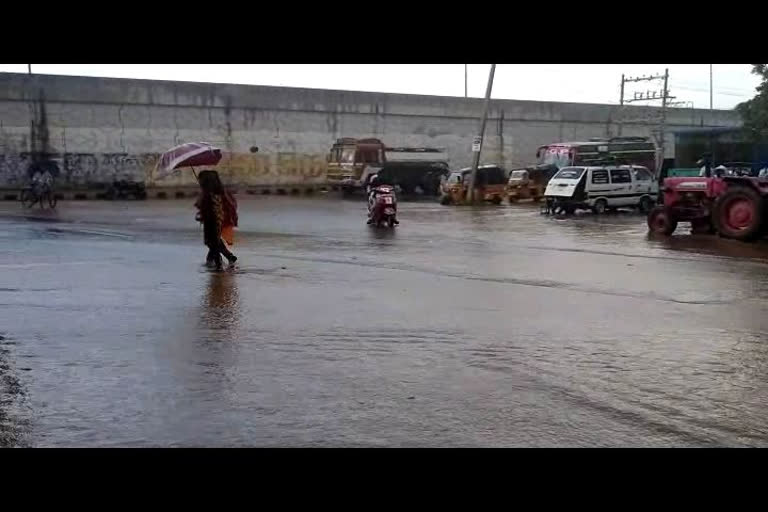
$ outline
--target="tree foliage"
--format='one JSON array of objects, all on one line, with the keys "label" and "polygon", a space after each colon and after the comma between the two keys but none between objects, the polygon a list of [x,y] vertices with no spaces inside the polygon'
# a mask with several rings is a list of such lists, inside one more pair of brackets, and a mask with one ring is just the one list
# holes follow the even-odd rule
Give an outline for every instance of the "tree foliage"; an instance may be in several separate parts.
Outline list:
[{"label": "tree foliage", "polygon": [[761,82],[757,89],[757,93],[755,97],[736,106],[736,110],[740,113],[746,132],[755,140],[768,141],[768,64],[753,64],[753,73],[761,77]]}]

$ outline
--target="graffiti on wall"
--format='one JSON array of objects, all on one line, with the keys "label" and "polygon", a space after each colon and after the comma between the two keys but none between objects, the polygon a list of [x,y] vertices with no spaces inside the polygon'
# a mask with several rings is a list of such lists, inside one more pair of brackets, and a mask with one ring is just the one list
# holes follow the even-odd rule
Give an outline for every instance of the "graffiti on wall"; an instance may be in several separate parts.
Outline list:
[{"label": "graffiti on wall", "polygon": [[[23,152],[0,154],[0,186],[10,187],[23,186],[34,171],[42,166],[49,170],[56,178],[57,183],[64,186],[82,187],[109,182],[115,179],[131,179],[161,185],[194,184],[194,178],[185,174],[172,176],[165,180],[154,181],[154,169],[160,153],[59,153]],[[225,153],[217,169],[226,181],[233,184],[254,185],[317,183],[325,181],[327,163],[324,154],[286,153]]]},{"label": "graffiti on wall", "polygon": [[122,153],[64,153],[20,152],[0,155],[0,184],[7,186],[23,185],[36,169],[44,168],[53,174],[57,182],[68,185],[85,186],[91,184],[107,182],[117,178],[122,179],[146,180],[148,170],[153,169],[159,155],[152,153],[133,155]]}]

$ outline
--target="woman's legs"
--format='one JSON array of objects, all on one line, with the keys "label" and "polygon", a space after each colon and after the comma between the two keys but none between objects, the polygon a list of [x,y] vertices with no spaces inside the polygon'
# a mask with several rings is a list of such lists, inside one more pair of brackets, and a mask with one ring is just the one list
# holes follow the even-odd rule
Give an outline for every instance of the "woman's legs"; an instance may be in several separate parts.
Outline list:
[{"label": "woman's legs", "polygon": [[204,243],[209,249],[207,257],[207,263],[215,263],[218,269],[222,266],[220,247],[220,236],[215,222],[206,219],[204,223]]},{"label": "woman's legs", "polygon": [[223,240],[219,240],[219,252],[224,255],[230,264],[237,262],[237,257],[227,248],[226,244]]},{"label": "woman's legs", "polygon": [[214,263],[217,269],[221,269],[223,265],[222,260],[222,256],[221,256],[219,244],[212,244],[208,245],[209,249],[208,257],[207,258],[207,262]]}]

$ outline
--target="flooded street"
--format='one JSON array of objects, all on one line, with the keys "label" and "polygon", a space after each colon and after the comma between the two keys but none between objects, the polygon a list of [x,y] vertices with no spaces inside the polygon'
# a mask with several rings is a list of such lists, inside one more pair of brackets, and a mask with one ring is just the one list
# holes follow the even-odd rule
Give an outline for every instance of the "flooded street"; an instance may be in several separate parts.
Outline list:
[{"label": "flooded street", "polygon": [[132,202],[61,202],[56,212],[22,210],[18,202],[0,202],[0,446],[525,446],[768,446],[768,244],[743,244],[706,236],[690,236],[684,224],[670,240],[649,239],[644,217],[631,213],[558,219],[541,216],[532,204],[481,208],[447,207],[430,202],[401,202],[401,225],[392,231],[365,226],[365,201],[241,196],[236,269],[219,274],[203,267],[206,252],[191,200]]}]

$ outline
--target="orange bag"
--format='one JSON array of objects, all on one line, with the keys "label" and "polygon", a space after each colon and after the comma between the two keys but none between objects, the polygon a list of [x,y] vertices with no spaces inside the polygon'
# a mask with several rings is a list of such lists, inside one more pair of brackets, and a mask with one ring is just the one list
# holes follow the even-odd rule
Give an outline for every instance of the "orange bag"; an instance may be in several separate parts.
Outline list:
[{"label": "orange bag", "polygon": [[222,226],[221,235],[222,238],[228,245],[233,246],[234,244],[234,225],[225,225],[227,226]]}]

